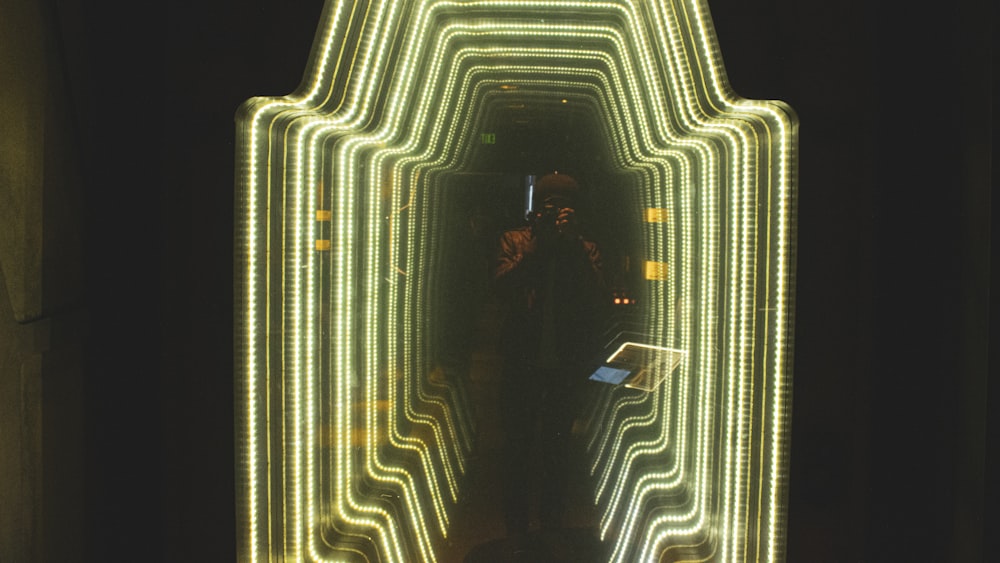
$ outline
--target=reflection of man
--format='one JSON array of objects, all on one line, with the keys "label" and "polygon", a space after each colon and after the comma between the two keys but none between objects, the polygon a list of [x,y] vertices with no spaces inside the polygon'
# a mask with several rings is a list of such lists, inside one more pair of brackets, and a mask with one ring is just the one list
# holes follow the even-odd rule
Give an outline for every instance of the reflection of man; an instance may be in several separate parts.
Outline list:
[{"label": "reflection of man", "polygon": [[501,414],[505,435],[504,504],[508,535],[518,540],[527,534],[535,475],[540,476],[539,515],[543,528],[560,528],[565,494],[567,457],[577,395],[587,377],[583,365],[593,354],[592,339],[595,334],[598,310],[604,300],[600,255],[596,245],[584,237],[575,212],[579,189],[574,179],[559,173],[541,178],[535,188],[534,203],[528,226],[507,231],[501,236],[494,276],[498,296],[506,308],[499,349],[504,356]]}]

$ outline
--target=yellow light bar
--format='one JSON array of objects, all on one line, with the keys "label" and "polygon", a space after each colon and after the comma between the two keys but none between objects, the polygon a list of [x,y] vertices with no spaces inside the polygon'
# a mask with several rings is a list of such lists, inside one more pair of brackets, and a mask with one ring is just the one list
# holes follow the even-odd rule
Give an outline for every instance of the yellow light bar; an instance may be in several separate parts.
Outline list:
[{"label": "yellow light bar", "polygon": [[669,266],[666,262],[646,261],[645,264],[645,279],[652,281],[666,281],[669,277]]},{"label": "yellow light bar", "polygon": [[669,213],[667,209],[663,208],[646,208],[645,222],[650,223],[664,223],[668,221]]}]

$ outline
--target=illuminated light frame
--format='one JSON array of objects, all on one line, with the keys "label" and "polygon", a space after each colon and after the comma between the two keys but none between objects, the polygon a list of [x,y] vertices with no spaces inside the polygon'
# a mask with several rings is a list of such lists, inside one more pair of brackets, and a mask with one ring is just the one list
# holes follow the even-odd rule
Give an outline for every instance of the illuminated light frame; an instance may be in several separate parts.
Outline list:
[{"label": "illuminated light frame", "polygon": [[666,3],[496,0],[352,3],[330,0],[324,11],[306,81],[289,97],[250,99],[237,114],[237,388],[239,555],[241,561],[335,561],[376,555],[384,561],[436,560],[435,548],[450,530],[449,511],[458,500],[472,432],[468,414],[451,388],[428,378],[433,344],[426,332],[427,276],[437,259],[434,178],[463,167],[485,108],[509,96],[531,97],[550,92],[556,103],[581,98],[605,123],[613,166],[634,176],[643,209],[660,209],[665,220],[645,230],[645,253],[666,275],[650,282],[641,312],[652,343],[690,351],[670,382],[649,393],[618,389],[603,396],[589,443],[602,531],[613,561],[654,561],[672,550],[706,561],[783,561],[788,453],[797,121],[785,104],[740,99],[728,88],[705,3],[691,0]]}]

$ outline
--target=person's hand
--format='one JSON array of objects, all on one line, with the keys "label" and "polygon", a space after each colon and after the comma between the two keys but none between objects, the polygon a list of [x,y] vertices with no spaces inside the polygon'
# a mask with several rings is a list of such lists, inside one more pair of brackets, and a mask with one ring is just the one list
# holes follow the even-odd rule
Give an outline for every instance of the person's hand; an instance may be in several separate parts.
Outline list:
[{"label": "person's hand", "polygon": [[563,238],[575,238],[580,235],[579,228],[579,224],[576,218],[574,209],[567,207],[560,208],[555,222],[557,231]]}]

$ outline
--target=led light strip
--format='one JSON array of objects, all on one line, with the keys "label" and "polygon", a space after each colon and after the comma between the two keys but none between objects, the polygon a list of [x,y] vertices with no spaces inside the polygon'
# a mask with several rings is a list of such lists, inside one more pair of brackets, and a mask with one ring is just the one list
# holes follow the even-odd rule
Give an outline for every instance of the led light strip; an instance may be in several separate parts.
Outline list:
[{"label": "led light strip", "polygon": [[[646,239],[646,250],[670,267],[670,276],[650,287],[644,310],[651,338],[692,350],[671,386],[639,402],[625,395],[603,401],[604,435],[593,437],[594,470],[602,473],[596,498],[607,498],[602,527],[624,523],[614,540],[613,560],[652,560],[684,538],[701,537],[704,548],[726,560],[782,560],[788,395],[788,272],[792,251],[795,121],[783,105],[741,100],[729,93],[702,3],[666,4],[499,1],[491,2],[384,2],[363,9],[339,1],[328,6],[311,69],[300,93],[281,99],[253,99],[241,110],[239,135],[242,158],[238,271],[247,272],[239,293],[241,436],[241,559],[331,560],[370,549],[356,542],[369,530],[380,559],[434,561],[434,536],[423,526],[429,505],[441,535],[448,534],[448,505],[455,502],[470,438],[462,403],[448,389],[425,381],[434,347],[425,331],[426,275],[437,264],[438,195],[428,191],[438,173],[465,166],[471,120],[499,98],[495,86],[520,72],[533,92],[583,92],[616,140],[610,154],[620,170],[637,174],[641,205],[673,210],[663,232]],[[319,263],[311,247],[318,236],[311,206],[317,182],[327,182],[339,210],[330,226],[332,252]],[[395,511],[387,511],[352,484],[358,470],[402,495]],[[690,502],[651,521],[642,515],[654,491],[690,490]],[[445,136],[443,112],[431,111],[466,97],[472,104]],[[332,415],[333,451],[320,456],[315,421],[327,418]],[[398,265],[381,261],[386,243],[405,261],[405,279],[394,277]],[[317,295],[328,286],[334,299],[325,318]],[[527,63],[519,66],[490,62],[500,51]],[[397,465],[393,451],[414,453],[416,465]],[[385,226],[380,217],[406,207],[411,210]],[[317,355],[325,334],[331,344],[329,362]],[[390,200],[381,204],[382,171],[389,180]],[[363,297],[363,323],[348,308]],[[357,428],[365,438],[358,457],[352,445]],[[271,338],[272,318],[280,318],[281,338]],[[341,529],[344,522],[345,544],[323,530]],[[367,405],[360,420],[351,415],[357,402]],[[755,214],[762,201],[770,211],[763,220]],[[376,408],[384,391],[390,413]],[[390,379],[399,373],[402,398]],[[536,10],[546,21],[524,19]],[[720,443],[710,439],[721,423]],[[330,391],[318,381],[332,376]],[[565,49],[568,39],[585,48]],[[388,271],[392,282],[379,289]],[[410,433],[425,428],[426,439]]]}]

